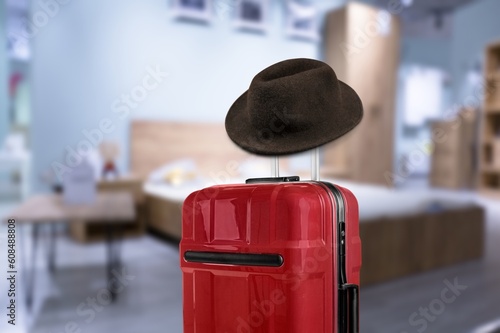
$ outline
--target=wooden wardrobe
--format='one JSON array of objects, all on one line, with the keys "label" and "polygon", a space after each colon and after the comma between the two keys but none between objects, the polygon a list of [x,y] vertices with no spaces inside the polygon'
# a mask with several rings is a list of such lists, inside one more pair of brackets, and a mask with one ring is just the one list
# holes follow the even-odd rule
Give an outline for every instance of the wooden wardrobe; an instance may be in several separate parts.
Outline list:
[{"label": "wooden wardrobe", "polygon": [[430,180],[431,187],[435,187],[451,189],[472,189],[476,184],[477,167],[478,163],[477,157],[478,143],[478,110],[470,108],[461,110],[455,119],[447,120],[435,121],[431,123],[431,131],[433,138],[434,147],[432,157]]},{"label": "wooden wardrobe", "polygon": [[323,152],[323,166],[322,173],[326,176],[338,177],[360,182],[392,186],[394,158],[395,107],[397,76],[400,48],[400,23],[398,18],[383,10],[359,3],[349,3],[344,7],[327,14],[324,30],[324,39],[323,60],[334,69],[339,79],[353,87],[362,100],[364,108],[364,118],[357,128],[341,139],[326,146]]}]

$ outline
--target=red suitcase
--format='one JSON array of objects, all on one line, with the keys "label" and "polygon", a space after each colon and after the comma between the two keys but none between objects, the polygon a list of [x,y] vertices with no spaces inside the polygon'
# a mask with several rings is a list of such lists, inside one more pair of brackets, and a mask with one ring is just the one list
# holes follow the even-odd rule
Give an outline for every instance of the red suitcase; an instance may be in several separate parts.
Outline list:
[{"label": "red suitcase", "polygon": [[329,183],[317,181],[299,181],[297,177],[276,177],[263,179],[249,179],[246,184],[213,186],[193,193],[184,201],[183,212],[182,240],[180,246],[181,264],[183,280],[184,333],[344,333],[359,332],[359,282],[361,263],[361,242],[359,236],[358,207],[357,200],[349,190]]}]

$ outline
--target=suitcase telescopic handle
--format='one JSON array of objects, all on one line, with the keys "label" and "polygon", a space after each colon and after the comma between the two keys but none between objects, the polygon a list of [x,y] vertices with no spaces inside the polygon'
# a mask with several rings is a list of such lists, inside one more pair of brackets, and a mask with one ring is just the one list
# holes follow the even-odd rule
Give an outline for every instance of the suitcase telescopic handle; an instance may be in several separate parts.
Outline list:
[{"label": "suitcase telescopic handle", "polygon": [[[314,181],[319,181],[320,179],[320,153],[319,148],[314,148],[311,152],[311,179]],[[271,162],[271,176],[274,178],[279,178],[279,156],[273,156]]]}]

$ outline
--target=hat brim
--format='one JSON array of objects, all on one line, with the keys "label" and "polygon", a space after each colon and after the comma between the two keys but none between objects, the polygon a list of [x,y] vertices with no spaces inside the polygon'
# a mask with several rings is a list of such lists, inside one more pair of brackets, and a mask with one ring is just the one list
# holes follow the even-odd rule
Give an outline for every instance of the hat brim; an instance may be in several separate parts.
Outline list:
[{"label": "hat brim", "polygon": [[331,117],[326,121],[299,132],[295,133],[291,133],[284,131],[280,132],[270,124],[269,128],[256,128],[252,126],[249,114],[246,109],[247,105],[248,91],[241,95],[232,105],[226,117],[225,124],[227,133],[232,141],[241,148],[253,154],[268,156],[277,155],[288,155],[303,152],[318,147],[335,140],[346,134],[356,127],[361,122],[363,115],[363,108],[361,100],[355,91],[349,86],[342,81],[338,81],[340,89],[341,105],[337,105],[336,110],[325,110],[325,112],[331,112]]}]

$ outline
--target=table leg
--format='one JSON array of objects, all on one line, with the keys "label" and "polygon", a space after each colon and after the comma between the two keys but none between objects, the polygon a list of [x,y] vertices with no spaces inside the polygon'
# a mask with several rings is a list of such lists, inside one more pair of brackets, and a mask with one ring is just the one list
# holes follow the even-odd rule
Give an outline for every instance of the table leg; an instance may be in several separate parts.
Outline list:
[{"label": "table leg", "polygon": [[56,248],[56,224],[52,223],[50,224],[49,225],[49,240],[47,257],[48,269],[52,275],[55,271]]},{"label": "table leg", "polygon": [[36,272],[36,262],[37,246],[39,233],[39,229],[40,225],[36,223],[32,225],[32,248],[31,265],[27,265],[25,269],[26,275],[26,303],[28,310],[32,310],[33,300],[34,288],[35,284]]},{"label": "table leg", "polygon": [[[113,271],[119,271],[122,265],[121,260],[121,240],[122,236],[121,231],[121,226],[118,224],[108,224],[106,228],[107,230],[107,281],[111,281],[113,278]],[[111,294],[112,302],[116,301],[117,294],[111,290]]]}]

